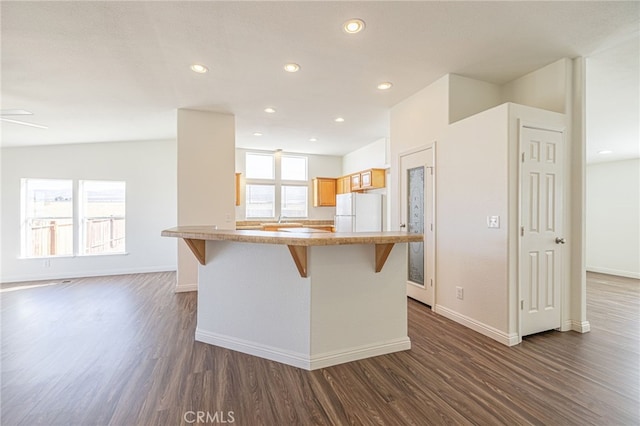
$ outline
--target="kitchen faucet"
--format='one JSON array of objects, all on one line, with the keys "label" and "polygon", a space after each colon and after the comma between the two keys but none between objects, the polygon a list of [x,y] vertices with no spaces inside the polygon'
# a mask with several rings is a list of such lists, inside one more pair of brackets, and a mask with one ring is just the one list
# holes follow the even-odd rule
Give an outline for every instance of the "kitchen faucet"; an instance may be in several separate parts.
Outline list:
[{"label": "kitchen faucet", "polygon": [[282,215],[279,215],[277,223],[282,223],[282,219],[286,218],[281,214]]}]

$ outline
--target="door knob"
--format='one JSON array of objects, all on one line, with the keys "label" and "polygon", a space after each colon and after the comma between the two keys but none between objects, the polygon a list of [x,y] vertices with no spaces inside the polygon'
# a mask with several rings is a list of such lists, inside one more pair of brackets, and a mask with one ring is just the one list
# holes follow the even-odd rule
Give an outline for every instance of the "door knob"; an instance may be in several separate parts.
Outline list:
[{"label": "door knob", "polygon": [[404,223],[400,225],[400,228],[406,228],[406,223],[405,225]]},{"label": "door knob", "polygon": [[556,236],[555,243],[558,244],[565,244],[566,242],[565,238],[557,237]]}]

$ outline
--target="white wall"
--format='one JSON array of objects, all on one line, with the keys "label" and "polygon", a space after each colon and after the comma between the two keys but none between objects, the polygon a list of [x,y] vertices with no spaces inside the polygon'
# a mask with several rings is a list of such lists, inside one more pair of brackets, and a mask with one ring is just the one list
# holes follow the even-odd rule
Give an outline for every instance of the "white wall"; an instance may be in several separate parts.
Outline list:
[{"label": "white wall", "polygon": [[[398,160],[400,154],[436,142],[436,194],[437,200],[436,231],[437,238],[436,311],[439,305],[454,319],[502,341],[506,337],[511,343],[517,327],[517,299],[515,259],[499,257],[499,252],[517,247],[513,218],[503,226],[510,226],[507,247],[503,247],[504,230],[487,234],[486,215],[504,215],[505,209],[517,212],[517,190],[518,184],[516,148],[511,147],[508,156],[492,137],[498,137],[502,131],[489,122],[477,122],[474,114],[460,121],[455,121],[496,101],[496,87],[459,76],[447,75],[392,108],[390,149],[392,165],[392,181],[388,187],[392,208],[392,229],[398,230],[399,203]],[[510,120],[504,122],[504,131],[509,131],[509,140],[517,142],[517,120],[525,116],[534,123],[548,113],[525,106],[545,109],[567,115],[552,115],[554,126],[565,127],[567,168],[565,199],[565,222],[570,230],[567,247],[569,253],[565,275],[568,284],[564,295],[563,329],[573,328],[578,331],[589,331],[586,319],[584,268],[580,261],[583,246],[581,238],[582,212],[579,195],[585,186],[581,174],[583,136],[582,132],[584,107],[582,100],[583,90],[580,64],[565,58],[498,88],[502,102],[516,102],[527,106],[510,105]],[[455,300],[455,286],[469,286],[475,305]],[[480,247],[475,247],[464,238],[467,233]],[[482,114],[498,114],[503,105]],[[497,161],[512,159],[499,167]],[[487,190],[487,185],[495,185],[496,191]],[[485,255],[488,263],[481,263]],[[466,198],[474,202],[467,205]],[[498,287],[505,291],[499,295]]]},{"label": "white wall", "polygon": [[640,159],[627,160],[587,165],[586,238],[587,270],[597,272],[635,278],[640,278]]},{"label": "white wall", "polygon": [[[175,241],[160,237],[161,230],[176,225],[176,145],[175,141],[140,141],[12,148],[3,148],[1,161],[2,167],[2,222],[1,282],[64,278],[171,270],[176,269],[176,250]],[[20,178],[42,178],[116,180],[126,181],[126,255],[83,256],[50,258],[50,267],[45,267],[43,259],[20,259]]]},{"label": "white wall", "polygon": [[[509,162],[508,119],[509,105],[505,104],[457,122],[449,127],[445,136],[438,142],[436,166],[436,292],[437,310],[444,309],[457,315],[471,318],[478,323],[496,330],[506,336],[508,329],[508,288]],[[499,215],[501,220],[500,229],[488,229],[486,216]],[[464,287],[464,300],[456,299],[456,286]]]},{"label": "white wall", "polygon": [[[177,155],[177,192],[178,196],[177,217],[177,225],[215,225],[220,229],[235,229],[234,209],[235,205],[235,179],[234,168],[235,146],[235,117],[232,115],[185,109],[179,109],[177,128],[178,132]],[[197,290],[197,280],[198,263],[193,254],[182,240],[178,240],[178,270],[176,292]]]},{"label": "white wall", "polygon": [[503,102],[501,96],[501,87],[495,84],[464,77],[456,74],[449,74],[449,122],[452,123],[499,105]]},{"label": "white wall", "polygon": [[342,171],[341,175],[346,175],[368,169],[373,168],[385,168],[389,165],[388,152],[388,141],[385,137],[378,140],[359,149],[347,154],[342,157]]},{"label": "white wall", "polygon": [[570,93],[571,88],[567,86],[567,76],[571,69],[571,60],[564,58],[523,76],[506,84],[501,87],[501,94],[502,102],[511,102],[561,113],[568,113],[568,101],[567,94]]},{"label": "white wall", "polygon": [[390,140],[391,168],[387,188],[390,205],[396,207],[391,209],[390,216],[390,230],[400,230],[399,169],[399,155],[407,151],[431,144],[441,138],[448,126],[449,120],[448,116],[449,104],[449,75],[442,77],[430,85],[391,108],[390,131]]},{"label": "white wall", "polygon": [[[308,157],[308,175],[309,179],[308,192],[308,220],[333,220],[335,215],[335,207],[313,207],[312,186],[312,179],[316,177],[338,177],[342,175],[342,157],[296,153],[290,153],[293,155],[300,155]],[[241,204],[235,208],[235,214],[236,220],[245,220],[245,175],[246,177],[245,164],[245,152],[262,152],[257,150],[236,148],[235,169],[236,172],[242,173],[241,182],[241,192],[240,196]]]}]

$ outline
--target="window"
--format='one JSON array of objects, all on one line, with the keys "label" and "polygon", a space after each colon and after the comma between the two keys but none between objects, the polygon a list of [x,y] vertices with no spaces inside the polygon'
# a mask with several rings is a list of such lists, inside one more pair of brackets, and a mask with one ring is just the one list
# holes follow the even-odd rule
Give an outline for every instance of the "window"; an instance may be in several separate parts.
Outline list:
[{"label": "window", "polygon": [[308,216],[308,188],[307,157],[300,156],[265,153],[246,153],[245,160],[246,187],[245,214],[246,218],[265,218],[288,217],[304,218]]},{"label": "window", "polygon": [[[76,253],[81,255],[125,253],[125,181],[78,181],[78,197],[74,197],[74,181],[53,179],[25,179],[21,181],[22,214],[21,219],[21,256],[26,257],[72,256]],[[77,219],[74,215],[74,211],[80,212]]]},{"label": "window", "polygon": [[266,154],[246,153],[246,179],[268,179],[272,180],[275,179],[275,171],[274,156],[271,154]]},{"label": "window", "polygon": [[275,217],[275,185],[246,185],[246,217]]},{"label": "window", "polygon": [[282,156],[281,161],[281,179],[285,181],[287,180],[294,181],[307,181],[307,158],[298,156]]},{"label": "window", "polygon": [[283,217],[307,217],[307,194],[308,188],[305,186],[283,186],[281,188],[281,213]]},{"label": "window", "polygon": [[22,179],[21,183],[22,201],[22,244],[21,253],[23,257],[39,257],[73,255],[73,182],[69,180],[39,179]]},{"label": "window", "polygon": [[80,181],[79,189],[80,197],[80,254],[87,255],[92,254],[125,253],[125,182],[119,181]]}]

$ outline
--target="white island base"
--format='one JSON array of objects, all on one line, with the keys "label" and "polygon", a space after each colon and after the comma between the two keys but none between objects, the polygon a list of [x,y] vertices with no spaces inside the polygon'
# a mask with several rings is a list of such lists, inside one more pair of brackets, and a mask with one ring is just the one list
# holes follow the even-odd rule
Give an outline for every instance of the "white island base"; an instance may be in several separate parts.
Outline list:
[{"label": "white island base", "polygon": [[199,280],[196,340],[272,360],[308,370],[313,370],[360,359],[410,349],[411,344],[407,334],[407,306],[405,285],[406,269],[406,243],[396,243],[380,272],[375,272],[375,244],[328,245],[307,247],[307,278],[302,278],[286,245],[243,243],[228,241],[206,241],[205,264],[199,267]]}]

